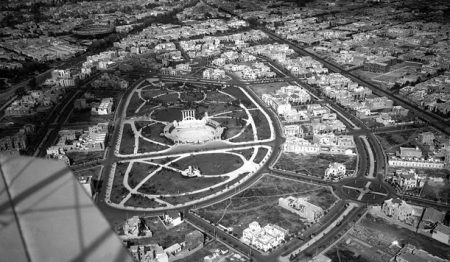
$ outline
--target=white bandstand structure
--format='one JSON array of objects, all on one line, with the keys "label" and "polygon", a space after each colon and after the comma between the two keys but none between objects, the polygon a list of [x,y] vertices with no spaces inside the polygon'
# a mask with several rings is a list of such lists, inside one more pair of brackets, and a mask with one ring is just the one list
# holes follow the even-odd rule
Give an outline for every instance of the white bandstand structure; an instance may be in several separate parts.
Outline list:
[{"label": "white bandstand structure", "polygon": [[194,108],[189,110],[182,110],[182,120],[178,122],[176,120],[169,124],[165,126],[162,136],[163,135],[177,144],[198,144],[205,143],[211,141],[217,140],[221,140],[221,136],[224,130],[219,123],[215,121],[210,119],[206,112],[205,115],[202,119],[195,119],[195,112]]}]

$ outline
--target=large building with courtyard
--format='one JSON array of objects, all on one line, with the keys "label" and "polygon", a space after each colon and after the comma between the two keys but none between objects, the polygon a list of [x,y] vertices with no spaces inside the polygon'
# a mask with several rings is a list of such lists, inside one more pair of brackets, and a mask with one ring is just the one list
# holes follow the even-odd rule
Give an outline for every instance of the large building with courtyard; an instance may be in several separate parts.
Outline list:
[{"label": "large building with courtyard", "polygon": [[199,144],[221,139],[224,128],[220,126],[220,124],[209,117],[206,112],[205,115],[202,119],[196,119],[195,114],[195,110],[191,109],[189,110],[182,110],[182,120],[178,121],[174,120],[173,122],[166,125],[163,131],[163,135],[175,143],[180,144]]}]

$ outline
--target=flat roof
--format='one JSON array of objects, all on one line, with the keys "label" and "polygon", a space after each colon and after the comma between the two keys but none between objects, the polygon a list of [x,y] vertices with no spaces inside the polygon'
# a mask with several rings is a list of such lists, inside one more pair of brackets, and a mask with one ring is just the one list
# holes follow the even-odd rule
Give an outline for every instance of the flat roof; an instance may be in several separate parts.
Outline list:
[{"label": "flat roof", "polygon": [[110,225],[77,180],[63,162],[27,157],[14,157],[0,154],[0,252],[3,261],[35,261],[39,262],[58,261],[133,261],[119,238],[112,230]]}]

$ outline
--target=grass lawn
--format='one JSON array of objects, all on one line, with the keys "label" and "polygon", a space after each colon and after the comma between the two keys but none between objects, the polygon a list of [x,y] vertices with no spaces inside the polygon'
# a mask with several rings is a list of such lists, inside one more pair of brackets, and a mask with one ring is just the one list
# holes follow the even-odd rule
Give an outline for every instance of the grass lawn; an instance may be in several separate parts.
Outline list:
[{"label": "grass lawn", "polygon": [[244,156],[245,159],[249,160],[251,156],[252,156],[255,149],[253,148],[251,148],[249,149],[236,150],[232,151],[232,152],[240,154],[243,156]]},{"label": "grass lawn", "polygon": [[133,152],[135,143],[134,138],[134,133],[130,125],[131,124],[124,124],[120,148],[119,152],[122,154],[132,154]]},{"label": "grass lawn", "polygon": [[[252,141],[254,140],[253,133],[251,125],[250,125],[248,126],[247,126],[242,134],[237,137],[230,140],[230,142],[245,142]],[[227,136],[229,136],[229,134],[224,134]]]},{"label": "grass lawn", "polygon": [[198,213],[203,217],[215,223],[219,223],[225,226],[232,226],[234,232],[241,236],[243,231],[252,221],[257,221],[263,226],[269,223],[276,224],[292,232],[301,231],[304,227],[304,223],[301,221],[299,216],[283,208],[278,206],[278,199],[289,195],[300,196],[309,196],[310,202],[324,208],[329,208],[336,199],[327,188],[278,178],[271,176],[264,176],[261,180],[251,187],[243,192],[229,199],[217,204],[198,210]]},{"label": "grass lawn", "polygon": [[242,159],[235,155],[222,153],[215,153],[211,154],[203,154],[193,155],[183,158],[176,162],[171,164],[172,166],[181,170],[184,170],[191,166],[197,167],[203,175],[215,175],[224,174],[230,172],[239,168],[243,165]]},{"label": "grass lawn", "polygon": [[174,107],[170,108],[158,109],[152,114],[152,118],[159,121],[171,122],[175,120],[180,121],[182,120],[181,108],[172,108]]},{"label": "grass lawn", "polygon": [[138,191],[143,193],[152,194],[177,194],[189,192],[209,187],[214,185],[220,182],[226,178],[218,177],[205,178],[201,177],[194,177],[190,178],[182,176],[180,173],[167,169],[163,168],[163,169],[151,177]]},{"label": "grass lawn", "polygon": [[156,96],[163,94],[167,93],[166,92],[165,90],[155,89],[146,89],[146,88],[141,91],[141,95],[143,99],[148,100],[155,97]]},{"label": "grass lawn", "polygon": [[202,198],[218,192],[230,186],[235,184],[249,174],[250,173],[245,173],[241,174],[236,178],[226,183],[222,186],[212,189],[194,194],[184,196],[166,197],[163,200],[170,203],[174,205],[185,203],[193,200]]},{"label": "grass lawn", "polygon": [[71,161],[71,164],[74,165],[79,164],[85,162],[103,158],[104,151],[94,151],[90,152],[67,152],[66,154]]},{"label": "grass lawn", "polygon": [[257,155],[255,157],[254,162],[256,163],[260,163],[264,157],[265,157],[268,152],[268,149],[260,147],[258,150]]},{"label": "grass lawn", "polygon": [[117,163],[116,169],[115,171],[112,189],[111,196],[110,198],[112,203],[119,203],[126,197],[129,192],[123,185],[123,179],[127,168],[129,163]]},{"label": "grass lawn", "polygon": [[160,135],[163,132],[165,125],[164,125],[160,123],[155,123],[151,125],[144,127],[141,134],[145,137],[158,142],[170,145],[174,145],[173,141],[170,140],[165,137]]},{"label": "grass lawn", "polygon": [[250,111],[255,123],[257,129],[257,133],[258,139],[262,140],[265,139],[269,139],[271,134],[270,129],[269,123],[263,113],[259,110],[254,110]]},{"label": "grass lawn", "polygon": [[139,144],[138,153],[145,153],[161,151],[166,149],[170,147],[167,146],[163,146],[158,144],[152,143],[141,138],[139,138]]},{"label": "grass lawn", "polygon": [[144,101],[141,100],[136,92],[134,92],[127,107],[126,115],[129,116],[133,116],[138,108]]},{"label": "grass lawn", "polygon": [[126,206],[136,207],[151,208],[164,207],[166,206],[164,203],[164,205],[154,200],[138,194],[131,194],[131,197],[123,204]]},{"label": "grass lawn", "polygon": [[347,170],[354,170],[356,166],[356,156],[337,155],[321,154],[317,155],[313,155],[305,154],[306,155],[292,153],[283,153],[278,161],[275,166],[276,168],[289,171],[297,172],[301,172],[318,177],[323,177],[326,169],[331,162],[336,162],[345,164]]},{"label": "grass lawn", "polygon": [[161,101],[169,103],[173,103],[178,101],[178,93],[168,93],[170,94],[165,94],[157,97],[156,99],[160,100]]},{"label": "grass lawn", "polygon": [[215,103],[222,102],[230,102],[234,100],[229,96],[224,94],[217,91],[210,91],[206,93],[207,97],[206,96],[205,102]]},{"label": "grass lawn", "polygon": [[150,164],[146,164],[139,162],[134,162],[131,170],[130,171],[128,180],[128,184],[133,188],[145,178],[152,172],[157,169],[157,166],[152,165]]},{"label": "grass lawn", "polygon": [[211,103],[205,104],[203,103],[197,106],[196,107],[196,111],[197,117],[203,117],[206,111],[210,117],[220,113],[231,112],[227,114],[223,114],[222,116],[232,116],[237,118],[239,116],[233,113],[237,110],[239,111],[243,110],[239,107],[235,106],[231,104],[223,103]]},{"label": "grass lawn", "polygon": [[163,158],[153,159],[148,160],[154,163],[160,164],[162,165],[167,163],[173,160],[174,159],[176,158],[173,157],[167,157]]},{"label": "grass lawn", "polygon": [[239,100],[248,108],[254,108],[256,107],[250,99],[238,88],[233,86],[229,86],[229,87],[223,89],[222,91],[233,96],[234,97]]},{"label": "grass lawn", "polygon": [[138,131],[143,128],[152,123],[151,121],[136,121],[134,122],[136,129],[137,131],[138,129]]},{"label": "grass lawn", "polygon": [[181,100],[189,102],[193,102],[201,100],[204,98],[204,93],[202,92],[195,91],[193,92],[189,91],[185,92],[187,91],[181,93]]}]

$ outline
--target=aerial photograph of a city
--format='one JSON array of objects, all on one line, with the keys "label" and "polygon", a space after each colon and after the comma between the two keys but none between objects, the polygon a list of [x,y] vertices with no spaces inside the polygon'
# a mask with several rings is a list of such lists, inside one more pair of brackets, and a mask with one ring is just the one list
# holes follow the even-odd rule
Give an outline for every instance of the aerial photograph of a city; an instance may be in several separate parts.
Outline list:
[{"label": "aerial photograph of a city", "polygon": [[0,0],[0,262],[375,262],[450,262],[450,0]]}]

